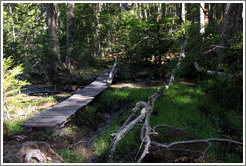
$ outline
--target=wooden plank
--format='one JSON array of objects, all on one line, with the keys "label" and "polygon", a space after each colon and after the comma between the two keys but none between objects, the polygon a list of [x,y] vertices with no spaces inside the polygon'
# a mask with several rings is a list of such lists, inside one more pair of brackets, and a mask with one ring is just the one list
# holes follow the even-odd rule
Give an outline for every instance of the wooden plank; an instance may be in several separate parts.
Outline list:
[{"label": "wooden plank", "polygon": [[64,108],[65,110],[70,109],[74,109],[78,107],[82,107],[86,105],[92,101],[92,99],[82,100],[70,99],[72,100],[67,100],[63,102],[62,102],[59,104],[53,107],[55,109],[57,109],[57,111],[60,111],[60,109]]},{"label": "wooden plank", "polygon": [[108,76],[100,77],[100,76],[95,79],[97,80],[107,80]]},{"label": "wooden plank", "polygon": [[[105,86],[101,85],[103,86],[98,86],[94,85],[96,86],[92,85],[88,88],[84,90],[87,91],[85,90],[89,91],[88,90],[92,91],[96,91],[105,90],[107,88],[109,87],[104,85]],[[93,89],[93,87],[94,87],[94,88]],[[83,93],[82,92],[82,94],[83,94]]]},{"label": "wooden plank", "polygon": [[39,116],[43,117],[58,116],[72,116],[70,115],[75,114],[71,112],[73,111],[65,112],[60,111],[62,112],[52,111],[50,112],[42,113],[38,115],[34,116],[37,117],[41,117]]},{"label": "wooden plank", "polygon": [[[61,124],[64,122],[77,111],[81,108],[85,106],[93,100],[95,96],[102,92],[104,90],[110,86],[106,85],[106,81],[111,70],[110,68],[106,68],[96,79],[95,81],[81,90],[77,91],[76,94],[75,94],[64,101],[58,104],[51,109],[43,111],[41,114],[37,115],[25,122],[22,126],[35,127],[56,127],[56,126]],[[112,75],[114,76],[118,69],[116,67],[115,70],[113,74]]]},{"label": "wooden plank", "polygon": [[26,122],[22,125],[22,126],[26,127],[24,126],[31,127],[55,127],[60,124],[62,123],[38,123]]},{"label": "wooden plank", "polygon": [[65,117],[64,115],[63,117],[59,116],[59,117],[57,116],[55,117],[41,117],[39,118],[35,117],[37,118],[32,118],[25,122],[28,123],[61,123],[65,121],[70,117],[68,116]]},{"label": "wooden plank", "polygon": [[104,89],[107,89],[105,88],[101,89],[91,91],[93,90],[87,90],[83,91],[83,94],[86,95],[91,96],[95,96],[102,92]]},{"label": "wooden plank", "polygon": [[59,111],[57,111],[58,109],[53,108],[49,110],[47,110],[41,113],[43,115],[61,115],[70,114],[70,115],[76,112],[76,109],[70,109],[72,108],[68,109],[59,109]]},{"label": "wooden plank", "polygon": [[105,82],[101,81],[95,81],[88,86],[92,86],[101,87],[106,86],[106,79]]},{"label": "wooden plank", "polygon": [[70,114],[52,114],[54,115],[50,114],[51,115],[43,114],[39,114],[33,117],[34,118],[43,118],[50,117],[48,118],[57,117],[62,117],[60,118],[70,116]]},{"label": "wooden plank", "polygon": [[107,70],[106,70],[99,75],[99,77],[101,77],[106,76],[104,77],[108,76],[111,70],[111,69]]},{"label": "wooden plank", "polygon": [[95,81],[100,81],[105,84],[103,85],[106,86],[106,79],[104,80],[100,80],[96,79]]},{"label": "wooden plank", "polygon": [[107,85],[101,86],[97,86],[89,85],[87,86],[81,90],[94,89],[96,90],[97,89],[107,88],[109,86]]}]

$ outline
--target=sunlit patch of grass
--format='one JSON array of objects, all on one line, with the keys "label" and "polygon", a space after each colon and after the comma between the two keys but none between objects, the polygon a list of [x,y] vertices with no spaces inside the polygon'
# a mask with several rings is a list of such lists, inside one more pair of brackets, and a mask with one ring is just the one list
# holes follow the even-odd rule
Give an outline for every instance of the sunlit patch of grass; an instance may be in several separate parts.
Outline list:
[{"label": "sunlit patch of grass", "polygon": [[63,150],[62,150],[58,152],[60,156],[64,159],[66,163],[82,163],[84,161],[84,157],[75,153],[72,149],[65,149]]},{"label": "sunlit patch of grass", "polygon": [[[174,84],[171,88],[166,91],[156,100],[153,112],[150,121],[151,127],[162,124],[168,124],[182,129],[194,137],[203,139],[210,138],[223,138],[222,131],[219,120],[220,118],[219,113],[221,110],[220,106],[209,98],[205,94],[199,86],[189,86],[178,84]],[[100,137],[94,139],[94,144],[98,148],[96,153],[100,156],[105,152],[106,148],[111,142],[112,138],[110,135],[120,128],[124,121],[129,115],[131,110],[138,101],[143,101],[147,102],[148,97],[154,93],[155,93],[156,89],[147,89],[143,88],[139,89],[129,88],[122,88],[120,89],[110,88],[101,94],[96,102],[98,104],[107,107],[112,107],[116,110],[119,110],[125,106],[121,104],[127,102],[130,104],[129,110],[124,111],[129,113],[122,116],[115,116],[112,120],[108,128],[103,131]],[[141,143],[139,133],[140,135],[140,127],[136,126],[133,130],[128,133],[119,143],[116,148],[116,153],[121,152],[116,155],[124,154],[128,154],[138,149]],[[214,144],[215,146],[209,150],[209,154],[217,156],[217,157],[226,162],[233,162],[231,161],[239,162],[238,157],[231,160],[234,157],[231,157],[233,153],[224,151],[222,157],[222,159],[218,154],[222,144]],[[231,111],[227,116],[229,125],[242,126],[241,120],[233,120],[232,117],[238,117],[235,119],[240,119],[234,111]],[[174,137],[169,140],[170,142],[185,139],[181,137]],[[202,107],[209,112],[202,111]],[[128,157],[131,161],[135,158]],[[224,155],[228,153],[227,157]],[[111,133],[107,131],[112,131]],[[225,147],[227,147],[225,143]]]},{"label": "sunlit patch of grass", "polygon": [[119,128],[120,127],[118,121],[119,123],[119,118],[118,116],[114,116],[112,119],[108,128],[103,130],[100,134],[100,136],[93,139],[93,145],[95,148],[95,154],[99,156],[100,156],[105,153],[105,152],[109,146],[110,144],[113,139],[113,137],[109,135],[117,131]]},{"label": "sunlit patch of grass", "polygon": [[[199,107],[204,106],[207,102],[205,96],[199,88],[195,88],[181,85],[174,84],[173,87],[166,91],[160,98],[156,100],[154,111],[158,116],[153,115],[152,119],[156,119],[150,122],[152,126],[160,124],[167,124],[175,126],[180,128],[184,128],[188,132],[202,138],[206,137],[217,136],[219,131],[217,129],[219,128],[218,124],[212,124],[206,115],[200,112]],[[199,128],[199,130],[196,129]]]},{"label": "sunlit patch of grass", "polygon": [[75,133],[75,131],[74,130],[78,127],[74,126],[67,126],[69,127],[65,127],[64,130],[66,134],[67,135],[71,135]]},{"label": "sunlit patch of grass", "polygon": [[19,120],[13,120],[15,121],[11,120],[13,121],[7,120],[6,120],[8,131],[8,135],[13,135],[20,134],[22,132],[23,128],[21,126],[23,123],[23,121]]},{"label": "sunlit patch of grass", "polygon": [[55,105],[57,102],[53,96],[46,96],[42,97],[36,96],[30,96],[23,94],[18,94],[18,95],[10,97],[6,97],[5,101],[7,106],[5,111],[5,115],[8,131],[8,135],[10,136],[14,135],[19,134],[21,133],[23,129],[21,126],[25,121],[32,117],[36,114],[38,114],[44,109],[48,109],[48,107]]}]

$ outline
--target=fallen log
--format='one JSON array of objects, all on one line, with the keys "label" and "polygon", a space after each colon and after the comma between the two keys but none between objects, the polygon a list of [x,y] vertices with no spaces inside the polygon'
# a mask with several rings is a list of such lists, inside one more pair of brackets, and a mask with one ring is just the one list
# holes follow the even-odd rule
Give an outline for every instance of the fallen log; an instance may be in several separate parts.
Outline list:
[{"label": "fallen log", "polygon": [[211,70],[207,70],[203,68],[200,66],[199,65],[196,61],[194,62],[193,63],[193,64],[197,71],[207,73],[205,74],[213,75],[222,76],[232,79],[234,76],[231,74],[226,73],[222,72],[213,71]]}]

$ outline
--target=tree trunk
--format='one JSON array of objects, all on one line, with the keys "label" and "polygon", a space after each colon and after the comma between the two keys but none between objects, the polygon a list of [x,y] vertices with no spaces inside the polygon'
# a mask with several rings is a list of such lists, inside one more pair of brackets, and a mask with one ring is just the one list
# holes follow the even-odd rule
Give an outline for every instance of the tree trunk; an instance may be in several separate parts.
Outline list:
[{"label": "tree trunk", "polygon": [[99,56],[102,58],[104,58],[104,54],[102,50],[102,47],[100,43],[101,41],[99,35],[101,25],[99,20],[100,20],[101,15],[100,14],[101,9],[102,11],[103,3],[99,3],[98,6],[98,10],[99,14],[97,15],[96,16],[96,25],[97,23],[96,27],[97,25],[96,32],[98,43],[98,48]]},{"label": "tree trunk", "polygon": [[15,43],[16,41],[15,29],[14,20],[13,13],[11,4],[8,4],[9,11],[11,16],[11,20],[12,26],[11,24],[12,28],[12,32],[13,40]]},{"label": "tree trunk", "polygon": [[235,35],[239,34],[237,33],[243,30],[243,25],[242,27],[243,23],[243,4],[238,4],[237,11],[236,21],[234,29],[234,35]]},{"label": "tree trunk", "polygon": [[[227,3],[225,6],[223,19],[222,32],[227,38],[228,34],[230,27],[229,29],[230,25],[229,27],[231,17],[230,16],[233,10],[233,5],[231,3]],[[224,50],[220,48],[219,49],[218,47],[216,51],[219,56],[218,68],[220,68],[223,63],[223,60]],[[223,37],[222,36],[220,41],[219,46],[224,47],[226,46],[226,39]]]},{"label": "tree trunk", "polygon": [[17,45],[16,40],[16,35],[15,30],[14,17],[13,13],[12,6],[11,4],[6,5],[8,6],[9,12],[11,16],[11,21],[12,33],[14,45],[13,51],[16,58],[17,55],[17,52],[16,43]]},{"label": "tree trunk", "polygon": [[185,23],[185,3],[182,3],[182,22]]},{"label": "tree trunk", "polygon": [[56,57],[55,65],[54,70],[56,74],[57,72],[57,70],[60,69],[60,70],[64,69],[63,66],[63,64],[61,60],[61,56],[59,44],[57,32],[56,20],[55,13],[55,9],[57,5],[56,3],[48,3],[46,4],[47,14],[47,21],[49,37],[50,44],[50,48],[52,52]]},{"label": "tree trunk", "polygon": [[213,3],[209,3],[209,12],[208,21],[208,25],[211,25],[213,17]]},{"label": "tree trunk", "polygon": [[205,31],[205,20],[204,11],[203,11],[205,8],[205,3],[200,3],[200,32],[202,35]]},{"label": "tree trunk", "polygon": [[175,22],[180,25],[181,23],[181,5],[182,4],[178,3],[176,5],[176,14],[178,17],[177,21]]},{"label": "tree trunk", "polygon": [[67,8],[67,30],[66,28],[67,34],[66,45],[67,47],[66,62],[66,66],[70,72],[71,68],[71,60],[70,60],[72,52],[74,48],[74,12],[75,4],[73,3],[68,3]]}]

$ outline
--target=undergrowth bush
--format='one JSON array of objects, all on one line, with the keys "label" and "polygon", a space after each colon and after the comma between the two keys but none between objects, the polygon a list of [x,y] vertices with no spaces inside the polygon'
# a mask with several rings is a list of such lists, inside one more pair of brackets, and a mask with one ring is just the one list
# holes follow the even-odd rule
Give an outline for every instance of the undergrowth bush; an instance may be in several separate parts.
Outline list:
[{"label": "undergrowth bush", "polygon": [[20,75],[21,74],[22,74],[23,69],[22,65],[13,66],[13,60],[11,56],[7,58],[4,58],[3,61],[3,90],[4,96],[11,95],[13,95],[20,91],[20,89],[24,86],[30,84],[25,80],[23,80],[19,79]]}]

